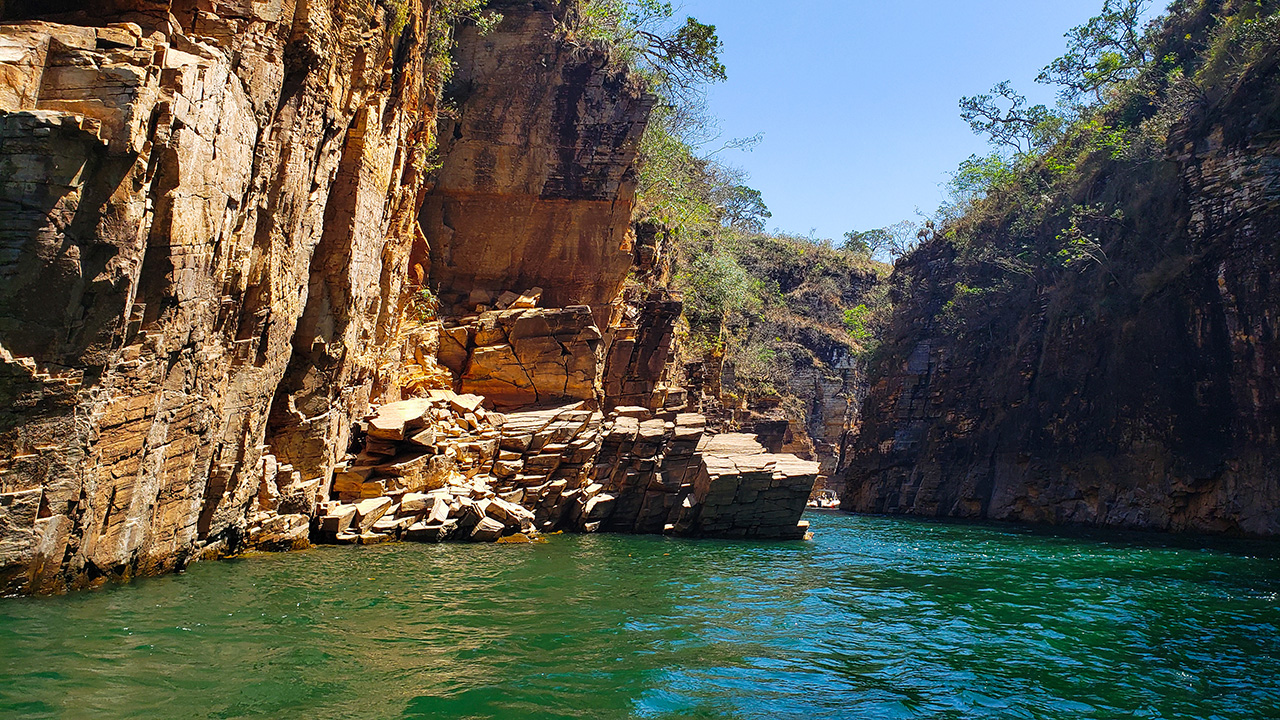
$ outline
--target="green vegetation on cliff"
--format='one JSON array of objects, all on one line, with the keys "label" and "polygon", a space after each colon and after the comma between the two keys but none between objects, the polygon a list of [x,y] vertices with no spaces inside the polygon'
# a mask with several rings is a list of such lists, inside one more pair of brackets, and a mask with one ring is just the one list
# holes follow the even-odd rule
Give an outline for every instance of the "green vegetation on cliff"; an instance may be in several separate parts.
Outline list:
[{"label": "green vegetation on cliff", "polygon": [[[1106,0],[1102,13],[1068,33],[1068,51],[1044,69],[1039,80],[1062,86],[1060,107],[1031,106],[1005,81],[987,94],[961,99],[962,116],[994,145],[993,155],[970,158],[957,170],[950,185],[953,203],[940,209],[933,221],[939,232],[925,232],[921,238],[956,244],[963,260],[1000,267],[1002,276],[1046,279],[1064,271],[1106,270],[1109,260],[1104,244],[1122,233],[1127,221],[1121,209],[1102,202],[1087,188],[1109,174],[1155,168],[1172,151],[1175,131],[1194,122],[1231,92],[1252,68],[1275,61],[1280,41],[1280,4],[1273,0],[1179,0],[1143,29],[1138,23],[1147,0]],[[1007,241],[994,244],[983,240],[994,236]]]},{"label": "green vegetation on cliff", "polygon": [[[1280,5],[1274,0],[1177,0],[1160,16],[1143,26],[1140,21],[1152,0],[1105,0],[1101,13],[1067,32],[1067,52],[1043,69],[1037,81],[1060,87],[1058,106],[1033,105],[1006,80],[985,93],[960,99],[961,117],[993,146],[990,155],[969,157],[956,169],[947,185],[949,199],[931,215],[878,230],[846,233],[846,246],[871,252],[879,257],[899,258],[926,241],[954,243],[964,259],[999,267],[1005,274],[1025,277],[1107,264],[1099,235],[1121,226],[1124,219],[1090,201],[1086,186],[1116,169],[1150,166],[1164,159],[1174,130],[1191,122],[1228,95],[1249,69],[1271,61],[1280,38]],[[998,251],[982,237],[1014,237]],[[1052,225],[1048,238],[1032,237]]]},{"label": "green vegetation on cliff", "polygon": [[[1142,193],[1165,169],[1162,164],[1176,143],[1175,132],[1193,125],[1234,90],[1250,70],[1275,61],[1280,41],[1280,4],[1274,0],[1176,0],[1165,13],[1143,27],[1139,22],[1151,0],[1105,0],[1101,13],[1067,33],[1067,52],[1044,69],[1037,80],[1061,87],[1059,106],[1030,105],[1006,80],[986,93],[960,99],[961,117],[993,146],[990,155],[970,157],[957,168],[948,183],[949,199],[929,217],[875,231],[846,233],[846,246],[899,259],[925,243],[932,258],[944,247],[954,254],[949,266],[955,274],[952,296],[934,317],[941,329],[960,335],[992,331],[993,305],[1028,301],[1019,295],[1052,285],[1067,276],[1099,272],[1117,282],[1114,267],[1127,254],[1166,255],[1165,274],[1175,271],[1180,260],[1156,239],[1135,237],[1136,220],[1124,208],[1139,202],[1130,194],[1101,193],[1108,180],[1122,175],[1133,192]],[[912,289],[898,282],[899,303]],[[889,319],[878,315],[874,320],[883,327]],[[1159,282],[1159,271],[1145,281]]]},{"label": "green vegetation on cliff", "polygon": [[656,92],[667,97],[682,97],[697,90],[703,83],[726,80],[726,70],[719,58],[722,47],[714,25],[708,25],[688,16],[682,23],[676,20],[676,11],[672,3],[658,0],[580,0],[570,4],[563,26],[566,39],[581,43],[603,43],[609,47],[615,61],[644,76]]},{"label": "green vegetation on cliff", "polygon": [[682,241],[678,248],[676,287],[684,293],[689,345],[712,357],[723,357],[733,368],[737,387],[725,389],[765,397],[786,389],[797,370],[825,365],[851,367],[856,358],[872,346],[872,335],[867,328],[867,304],[881,302],[883,268],[863,255],[833,247],[831,243],[778,233],[749,232],[727,229]]},{"label": "green vegetation on cliff", "polygon": [[751,150],[762,138],[724,139],[702,101],[705,85],[726,78],[714,27],[693,19],[677,20],[669,4],[643,0],[589,0],[569,22],[570,37],[610,42],[615,56],[643,74],[659,99],[641,144],[636,218],[643,234],[658,238],[655,266],[634,279],[648,290],[675,291],[683,301],[684,313],[678,328],[678,360],[703,377],[708,412],[723,401],[739,423],[750,423],[762,414],[775,421],[780,406],[789,420],[802,426],[832,459],[853,402],[860,398],[860,358],[873,347],[878,314],[870,310],[883,304],[887,267],[873,259],[877,251],[869,244],[835,244],[828,240],[765,231],[771,215],[760,192],[751,187],[745,174],[725,159],[731,152]]}]

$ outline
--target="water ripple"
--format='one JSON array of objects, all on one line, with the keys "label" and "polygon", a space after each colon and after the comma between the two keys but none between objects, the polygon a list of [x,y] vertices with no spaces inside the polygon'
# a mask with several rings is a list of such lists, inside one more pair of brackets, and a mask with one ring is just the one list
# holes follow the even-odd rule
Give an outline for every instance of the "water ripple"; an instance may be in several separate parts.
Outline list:
[{"label": "water ripple", "polygon": [[1235,720],[1280,716],[1280,556],[1275,545],[1101,533],[1048,533],[1015,527],[944,525],[878,518],[825,515],[812,518],[818,539],[811,543],[735,543],[607,536],[562,536],[545,545],[336,548],[195,565],[188,573],[64,597],[0,601],[0,717],[89,719],[136,718],[1001,718],[1185,718]]}]

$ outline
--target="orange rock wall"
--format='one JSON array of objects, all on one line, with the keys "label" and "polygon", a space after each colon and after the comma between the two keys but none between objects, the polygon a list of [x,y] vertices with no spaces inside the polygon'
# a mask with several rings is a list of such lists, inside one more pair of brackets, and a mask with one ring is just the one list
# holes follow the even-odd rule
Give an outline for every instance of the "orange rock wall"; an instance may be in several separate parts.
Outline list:
[{"label": "orange rock wall", "polygon": [[542,286],[544,307],[592,306],[599,326],[606,326],[608,305],[616,296],[633,262],[629,234],[635,187],[635,159],[654,99],[623,71],[610,65],[607,53],[599,48],[572,46],[556,41],[555,13],[524,4],[498,7],[506,18],[492,34],[480,35],[474,27],[461,30],[458,40],[458,72],[444,92],[457,111],[442,118],[439,136],[442,163],[434,187],[422,207],[422,226],[430,248],[430,278],[445,308],[469,310],[473,291],[521,291]]},{"label": "orange rock wall", "polygon": [[91,3],[88,11],[26,21],[34,4],[11,4],[0,28],[0,168],[0,412],[0,590],[56,590],[101,578],[167,570],[236,538],[257,498],[271,450],[303,469],[281,474],[282,494],[324,475],[351,417],[363,412],[389,353],[394,353],[425,149],[434,123],[434,94],[423,85],[425,12],[411,0],[408,25],[397,34],[383,5],[354,0],[242,2],[227,0]]}]

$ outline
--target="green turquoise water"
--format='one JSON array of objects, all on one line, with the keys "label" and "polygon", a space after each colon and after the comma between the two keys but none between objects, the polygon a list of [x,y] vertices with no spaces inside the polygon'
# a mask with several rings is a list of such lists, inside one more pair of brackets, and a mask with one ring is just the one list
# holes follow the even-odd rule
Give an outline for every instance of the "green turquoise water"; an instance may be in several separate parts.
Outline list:
[{"label": "green turquoise water", "polygon": [[0,600],[0,718],[720,718],[1139,718],[1254,719],[1280,716],[1280,556],[1273,545],[1098,534],[1048,534],[1010,527],[947,525],[840,515],[812,516],[817,539],[808,543],[737,543],[598,535],[553,537],[548,544],[517,546],[406,545],[334,549],[197,564],[186,573],[62,597]]}]

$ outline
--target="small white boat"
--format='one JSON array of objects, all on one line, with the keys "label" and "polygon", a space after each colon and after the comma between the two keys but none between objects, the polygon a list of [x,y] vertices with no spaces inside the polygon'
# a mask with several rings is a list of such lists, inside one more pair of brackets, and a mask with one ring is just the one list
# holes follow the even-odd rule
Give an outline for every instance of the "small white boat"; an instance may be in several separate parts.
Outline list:
[{"label": "small white boat", "polygon": [[806,508],[812,510],[839,510],[841,502],[838,496],[832,490],[822,490],[808,501]]}]

